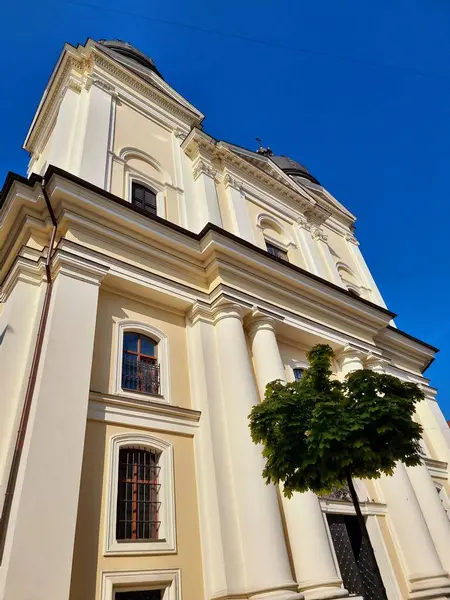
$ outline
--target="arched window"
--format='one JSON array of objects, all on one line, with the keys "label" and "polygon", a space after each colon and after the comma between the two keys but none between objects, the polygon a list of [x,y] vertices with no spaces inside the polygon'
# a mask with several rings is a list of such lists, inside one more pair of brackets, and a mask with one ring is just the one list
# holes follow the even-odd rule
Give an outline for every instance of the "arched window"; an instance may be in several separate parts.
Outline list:
[{"label": "arched window", "polygon": [[176,552],[176,536],[173,455],[173,448],[170,443],[147,433],[129,432],[116,435],[110,439],[107,500],[104,555],[129,555],[164,554]]},{"label": "arched window", "polygon": [[160,523],[159,516],[160,503],[159,498],[159,473],[160,469],[159,462],[160,453],[140,447],[122,447],[119,452],[116,530],[116,540],[157,540]]},{"label": "arched window", "polygon": [[124,332],[123,341],[122,372],[122,388],[125,390],[137,391],[149,394],[160,395],[160,374],[159,365],[157,359],[157,343],[151,338],[139,333],[133,332]]},{"label": "arched window", "polygon": [[136,182],[132,182],[132,204],[148,213],[156,215],[157,213],[157,204],[156,193],[148,187]]}]

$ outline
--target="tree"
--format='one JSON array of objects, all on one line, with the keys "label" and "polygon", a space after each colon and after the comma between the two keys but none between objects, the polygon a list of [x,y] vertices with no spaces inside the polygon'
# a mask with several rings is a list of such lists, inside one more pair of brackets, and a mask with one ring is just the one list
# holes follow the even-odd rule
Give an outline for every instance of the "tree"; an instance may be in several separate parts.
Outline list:
[{"label": "tree", "polygon": [[266,462],[263,472],[266,483],[282,483],[284,496],[291,497],[294,492],[312,491],[318,494],[328,494],[334,489],[348,485],[362,534],[370,541],[352,478],[377,479],[383,474],[392,475],[396,462],[400,461],[409,466],[420,465],[420,452],[421,426],[412,419],[416,403],[423,398],[423,393],[416,384],[402,381],[393,376],[364,369],[349,373],[343,382],[333,379],[331,367],[334,354],[331,346],[318,344],[308,354],[309,368],[305,370],[300,380],[288,383],[277,380],[267,385],[263,402],[253,407],[249,419],[253,442],[263,444],[263,456]]}]

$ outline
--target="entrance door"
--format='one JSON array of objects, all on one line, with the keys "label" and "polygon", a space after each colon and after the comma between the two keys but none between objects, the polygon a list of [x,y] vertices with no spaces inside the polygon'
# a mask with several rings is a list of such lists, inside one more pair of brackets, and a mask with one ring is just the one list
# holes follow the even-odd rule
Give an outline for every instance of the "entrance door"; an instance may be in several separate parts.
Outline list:
[{"label": "entrance door", "polygon": [[369,542],[362,535],[356,516],[333,514],[328,514],[327,519],[344,586],[352,594],[360,595],[366,600],[387,600],[385,589],[376,563],[370,551]]}]

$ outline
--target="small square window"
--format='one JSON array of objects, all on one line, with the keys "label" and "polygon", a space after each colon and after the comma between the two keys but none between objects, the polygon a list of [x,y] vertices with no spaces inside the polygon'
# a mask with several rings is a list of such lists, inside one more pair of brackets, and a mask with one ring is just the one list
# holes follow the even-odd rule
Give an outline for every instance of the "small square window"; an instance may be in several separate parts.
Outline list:
[{"label": "small square window", "polygon": [[302,378],[304,370],[303,368],[295,368],[293,369],[294,377],[295,381],[299,381]]},{"label": "small square window", "polygon": [[288,257],[287,252],[277,246],[274,245],[268,242],[266,242],[266,244],[267,252],[273,256],[275,256],[282,259],[286,261],[288,261]]}]

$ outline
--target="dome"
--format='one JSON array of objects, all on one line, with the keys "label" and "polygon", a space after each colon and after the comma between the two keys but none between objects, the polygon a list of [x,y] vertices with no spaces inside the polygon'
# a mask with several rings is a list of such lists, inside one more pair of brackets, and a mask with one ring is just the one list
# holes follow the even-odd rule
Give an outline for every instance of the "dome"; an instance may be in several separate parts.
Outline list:
[{"label": "dome", "polygon": [[152,71],[163,79],[154,62],[151,58],[140,51],[130,44],[130,43],[119,40],[109,40],[101,39],[98,43],[105,48],[126,59],[126,62],[132,66],[143,67],[144,67]]},{"label": "dome", "polygon": [[296,176],[300,177],[305,178],[312,182],[320,185],[318,181],[310,174],[306,167],[286,156],[276,156],[274,155],[270,157],[273,162],[284,172],[295,179]]}]

